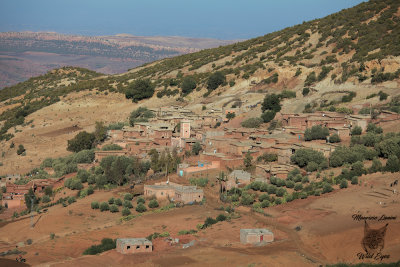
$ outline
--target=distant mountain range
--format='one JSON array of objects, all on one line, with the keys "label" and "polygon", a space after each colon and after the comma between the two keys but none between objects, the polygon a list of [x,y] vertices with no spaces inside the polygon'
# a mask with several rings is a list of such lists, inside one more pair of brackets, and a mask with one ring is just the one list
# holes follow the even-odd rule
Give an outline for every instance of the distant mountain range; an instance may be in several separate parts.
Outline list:
[{"label": "distant mountain range", "polygon": [[27,79],[44,73],[51,69],[66,66],[73,66],[84,67],[101,73],[110,74],[121,73],[143,64],[165,58],[198,51],[203,49],[221,46],[235,42],[223,40],[177,37],[145,37],[122,34],[111,36],[99,36],[93,37],[73,35],[67,35],[50,32],[2,32],[0,36],[0,88],[18,83]]}]

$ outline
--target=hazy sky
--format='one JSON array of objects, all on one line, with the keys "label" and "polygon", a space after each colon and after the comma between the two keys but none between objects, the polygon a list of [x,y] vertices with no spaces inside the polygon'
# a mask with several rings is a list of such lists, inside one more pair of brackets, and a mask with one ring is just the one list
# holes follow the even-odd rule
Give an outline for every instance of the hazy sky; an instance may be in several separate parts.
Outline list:
[{"label": "hazy sky", "polygon": [[259,36],[316,18],[320,18],[345,8],[349,8],[364,1],[361,0],[139,0],[15,0],[0,0],[0,31],[56,31],[62,33],[88,35],[107,35],[121,33],[127,33],[135,35],[152,36],[156,35],[169,36],[207,37],[222,39],[246,39]]}]

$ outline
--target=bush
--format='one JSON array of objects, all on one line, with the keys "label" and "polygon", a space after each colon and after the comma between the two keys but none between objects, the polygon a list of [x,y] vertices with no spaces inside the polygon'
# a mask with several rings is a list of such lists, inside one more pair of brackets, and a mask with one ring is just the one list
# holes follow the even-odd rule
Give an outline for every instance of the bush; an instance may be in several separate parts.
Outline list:
[{"label": "bush", "polygon": [[197,86],[196,82],[194,78],[190,76],[188,76],[183,79],[181,87],[182,89],[182,94],[185,95],[186,95],[192,92]]},{"label": "bush", "polygon": [[48,195],[44,195],[42,198],[42,202],[45,203],[47,203],[51,201],[49,196]]},{"label": "bush", "polygon": [[126,200],[124,200],[123,205],[123,207],[130,208],[128,209],[133,208],[133,206],[131,202],[132,201]]},{"label": "bush", "polygon": [[270,205],[270,201],[266,199],[261,202],[261,207],[264,208],[271,206]]},{"label": "bush", "polygon": [[109,210],[109,204],[106,202],[102,202],[100,205],[100,210],[101,212]]},{"label": "bush", "polygon": [[125,207],[122,209],[122,214],[123,216],[127,216],[131,214],[131,212],[129,208]]},{"label": "bush", "polygon": [[370,123],[369,123],[366,130],[367,132],[371,132],[374,133],[379,134],[383,133],[383,131],[381,127],[374,125],[376,124]]},{"label": "bush", "polygon": [[137,205],[136,210],[137,212],[141,213],[147,211],[147,210],[143,203],[141,203]]},{"label": "bush", "polygon": [[360,126],[356,126],[351,130],[351,134],[352,136],[357,135],[361,135],[362,131],[362,128]]},{"label": "bush", "polygon": [[75,197],[70,196],[68,199],[68,203],[71,204],[75,202],[76,202],[76,201]]},{"label": "bush", "polygon": [[[278,188],[276,192],[276,196],[280,197],[284,196],[285,193],[287,193],[285,189],[283,188]],[[284,180],[283,182],[285,183]]]},{"label": "bush", "polygon": [[271,110],[266,110],[268,111],[263,112],[261,116],[262,119],[264,123],[267,123],[271,121],[275,118],[276,114],[276,112]]},{"label": "bush", "polygon": [[109,205],[110,204],[114,204],[115,199],[112,197],[108,200]]},{"label": "bush", "polygon": [[303,187],[302,183],[296,183],[294,187],[295,192],[296,191],[299,191],[303,189]]},{"label": "bush", "polygon": [[84,187],[83,186],[80,180],[75,178],[69,178],[71,179],[67,179],[64,183],[64,186],[72,190],[80,190]]},{"label": "bush", "polygon": [[358,184],[358,178],[359,177],[356,176],[352,177],[351,182],[351,184],[355,185]]},{"label": "bush", "polygon": [[118,198],[114,200],[114,204],[119,205],[117,206],[122,206],[122,200]]},{"label": "bush", "polygon": [[157,200],[154,199],[150,201],[148,205],[149,208],[155,208],[159,207],[159,202],[158,204]]},{"label": "bush", "polygon": [[83,252],[83,255],[94,255],[116,248],[116,240],[113,240],[109,238],[103,238],[100,245],[94,245],[90,247]]},{"label": "bush", "polygon": [[326,139],[327,136],[329,136],[329,129],[320,125],[314,125],[316,126],[312,126],[312,128],[307,128],[305,132],[304,137],[306,141],[317,140],[322,140]]},{"label": "bush", "polygon": [[259,118],[250,118],[246,120],[241,123],[241,126],[247,128],[257,128],[263,123],[263,119]]},{"label": "bush", "polygon": [[130,126],[134,126],[136,122],[147,122],[149,118],[153,118],[155,115],[153,112],[146,107],[140,107],[133,111],[132,111],[129,117],[129,122]]},{"label": "bush", "polygon": [[279,112],[281,109],[280,100],[281,100],[280,96],[275,94],[270,94],[272,95],[266,95],[262,104],[261,109],[263,113],[268,110]]},{"label": "bush", "polygon": [[99,203],[96,201],[95,201],[91,203],[91,208],[94,209],[99,209]]},{"label": "bush", "polygon": [[114,213],[119,211],[119,209],[117,205],[113,204],[110,206],[110,212]]},{"label": "bush", "polygon": [[145,203],[145,199],[141,197],[140,196],[137,200],[137,204],[144,204]]},{"label": "bush", "polygon": [[322,194],[323,192],[323,194],[328,193],[332,191],[333,191],[333,190],[332,186],[328,183],[324,183],[323,186]]},{"label": "bush", "polygon": [[291,161],[300,167],[304,167],[310,163],[313,162],[320,164],[324,161],[326,161],[326,159],[323,154],[323,153],[319,151],[315,151],[311,149],[300,149],[296,150],[294,155],[291,156]]},{"label": "bush", "polygon": [[240,203],[243,205],[249,206],[249,205],[253,204],[254,200],[254,195],[250,194],[249,195],[246,191],[246,193],[243,193],[241,199]]},{"label": "bush", "polygon": [[341,189],[346,188],[348,187],[348,183],[347,180],[343,179],[340,183],[340,187]]},{"label": "bush", "polygon": [[329,142],[332,143],[339,143],[341,140],[338,134],[332,134],[329,138]]},{"label": "bush", "polygon": [[203,225],[204,229],[205,228],[217,223],[218,222],[217,220],[210,217],[207,217]]},{"label": "bush", "polygon": [[128,193],[124,195],[124,200],[132,201],[133,197],[134,196],[130,193]]},{"label": "bush", "polygon": [[222,222],[220,221],[225,221],[227,218],[227,216],[223,214],[219,214],[216,218],[217,221]]},{"label": "bush", "polygon": [[50,239],[53,240],[54,240],[55,236],[55,234],[54,233],[50,233]]},{"label": "bush", "polygon": [[390,155],[386,163],[385,170],[392,173],[400,171],[400,163],[398,157],[395,155]]},{"label": "bush", "polygon": [[132,101],[136,103],[137,102],[143,99],[150,98],[153,96],[154,92],[154,86],[149,79],[144,80],[142,79],[138,79],[128,86],[128,87],[125,92],[125,95],[127,99],[132,99]]},{"label": "bush", "polygon": [[296,92],[288,90],[283,90],[281,94],[280,95],[281,98],[296,98]]},{"label": "bush", "polygon": [[221,72],[214,72],[209,78],[207,82],[207,90],[208,88],[211,92],[212,91],[218,88],[218,87],[226,82],[226,78],[224,74]]},{"label": "bush", "polygon": [[68,144],[67,149],[69,151],[75,152],[79,152],[83,150],[87,150],[91,149],[95,140],[95,136],[93,133],[89,133],[85,131],[83,131],[79,133],[73,138],[74,139],[68,140]]},{"label": "bush", "polygon": [[21,144],[20,144],[17,151],[17,155],[21,155],[22,154],[26,151],[23,145]]},{"label": "bush", "polygon": [[205,187],[208,183],[209,182],[208,178],[190,178],[189,181],[191,185],[195,185],[201,187]]},{"label": "bush", "polygon": [[197,143],[193,144],[192,149],[192,154],[197,155],[199,155],[199,153],[202,149],[202,147],[200,143],[199,142],[195,142]]},{"label": "bush", "polygon": [[369,173],[374,173],[378,172],[382,170],[382,164],[379,159],[375,157],[372,162],[372,166],[368,169]]},{"label": "bush", "polygon": [[122,150],[124,149],[120,146],[116,144],[108,144],[104,145],[101,149],[103,151],[109,151]]},{"label": "bush", "polygon": [[310,90],[308,87],[304,87],[306,88],[303,88],[302,93],[303,96],[305,96],[309,94]]},{"label": "bush", "polygon": [[309,162],[306,167],[306,171],[309,172],[313,172],[317,170],[318,170],[319,165],[316,163],[312,161],[313,162]]}]

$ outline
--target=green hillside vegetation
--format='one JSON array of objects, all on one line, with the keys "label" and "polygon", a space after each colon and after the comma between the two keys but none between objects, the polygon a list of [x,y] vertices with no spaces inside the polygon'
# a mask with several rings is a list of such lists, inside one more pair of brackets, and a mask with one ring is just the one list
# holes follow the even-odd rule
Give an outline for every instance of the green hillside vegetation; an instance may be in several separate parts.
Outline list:
[{"label": "green hillside vegetation", "polygon": [[[183,100],[195,91],[205,90],[203,97],[213,96],[225,88],[235,85],[235,79],[249,79],[258,72],[265,72],[264,86],[278,86],[284,80],[280,75],[280,69],[293,70],[293,78],[301,82],[305,79],[304,86],[309,87],[328,78],[339,84],[347,81],[352,78],[362,82],[368,80],[374,84],[400,78],[400,69],[390,72],[383,68],[371,70],[365,66],[368,61],[379,60],[400,55],[400,32],[398,11],[400,6],[400,2],[395,0],[372,0],[370,1],[325,17],[304,23],[242,42],[166,59],[147,64],[121,75],[102,76],[98,73],[80,68],[65,67],[7,88],[0,91],[0,100],[8,104],[21,104],[0,114],[0,120],[5,122],[0,131],[0,140],[13,138],[7,132],[10,128],[24,123],[24,118],[33,112],[58,101],[69,93],[85,90],[93,90],[97,93],[122,93],[134,102],[149,98],[155,94],[159,97],[174,97]],[[391,110],[398,110],[395,102],[390,106]]]}]

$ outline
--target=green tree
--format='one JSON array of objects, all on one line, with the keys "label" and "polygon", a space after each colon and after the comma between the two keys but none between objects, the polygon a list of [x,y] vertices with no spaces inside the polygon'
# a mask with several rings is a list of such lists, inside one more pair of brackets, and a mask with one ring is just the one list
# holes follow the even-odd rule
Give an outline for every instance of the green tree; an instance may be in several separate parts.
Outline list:
[{"label": "green tree", "polygon": [[236,115],[235,112],[231,112],[233,113],[229,112],[226,114],[226,118],[229,120],[233,119],[233,117],[234,119]]},{"label": "green tree", "polygon": [[183,79],[181,87],[182,89],[182,93],[183,95],[187,95],[193,91],[197,86],[196,81],[193,77],[189,76],[188,76]]},{"label": "green tree", "polygon": [[129,122],[130,126],[134,126],[136,122],[148,122],[149,117],[150,118],[152,118],[155,116],[153,112],[146,107],[140,107],[130,113]]},{"label": "green tree", "polygon": [[95,140],[95,138],[94,134],[86,132],[87,131],[83,131],[79,133],[73,138],[74,139],[68,140],[68,144],[67,149],[68,151],[77,152],[87,149],[91,149]]},{"label": "green tree", "polygon": [[329,142],[332,143],[339,143],[341,140],[338,134],[334,133],[336,134],[332,134],[329,138]]},{"label": "green tree", "polygon": [[107,129],[104,124],[104,122],[102,122],[96,121],[95,126],[94,137],[95,135],[95,142],[98,144],[102,142],[106,139]]},{"label": "green tree", "polygon": [[155,208],[159,207],[159,205],[157,201],[157,200],[154,199],[150,201],[148,205],[149,208]]},{"label": "green tree", "polygon": [[26,151],[23,145],[21,144],[20,144],[17,151],[17,155],[21,155],[22,154]]},{"label": "green tree", "polygon": [[32,206],[34,207],[39,203],[39,199],[34,193],[32,188],[30,188],[27,194],[24,195],[25,201],[26,206],[29,211],[31,211]]},{"label": "green tree", "polygon": [[356,126],[351,130],[351,134],[352,136],[357,135],[361,135],[362,131],[362,128],[360,126]]},{"label": "green tree", "polygon": [[271,121],[275,118],[276,114],[276,112],[272,110],[268,110],[264,112],[263,112],[261,116],[262,119],[264,123],[267,123]]},{"label": "green tree", "polygon": [[216,71],[218,72],[213,73],[209,78],[207,82],[207,90],[208,88],[211,92],[212,91],[218,88],[218,87],[226,82],[226,78],[224,74],[222,72]]},{"label": "green tree", "polygon": [[390,155],[386,163],[385,170],[391,172],[391,173],[398,172],[400,171],[400,163],[398,157],[394,155]]},{"label": "green tree", "polygon": [[257,128],[263,123],[263,119],[259,118],[250,118],[246,120],[241,123],[241,126],[247,128]]},{"label": "green tree", "polygon": [[147,211],[147,210],[143,203],[141,203],[137,205],[136,210],[137,212],[142,213],[146,211]]},{"label": "green tree", "polygon": [[281,110],[280,99],[279,95],[273,94],[269,95],[266,95],[262,104],[261,108],[263,113],[268,110],[272,110],[273,111],[278,112]]},{"label": "green tree", "polygon": [[252,170],[254,166],[253,165],[253,158],[250,153],[251,152],[247,152],[244,159],[244,165],[246,170]]},{"label": "green tree", "polygon": [[195,142],[197,143],[193,144],[192,149],[192,154],[197,155],[199,155],[199,153],[202,149],[202,147],[199,142]]},{"label": "green tree", "polygon": [[138,79],[129,85],[125,92],[125,95],[127,99],[132,99],[132,101],[136,103],[137,102],[143,99],[150,98],[153,96],[154,92],[154,86],[149,79]]}]

